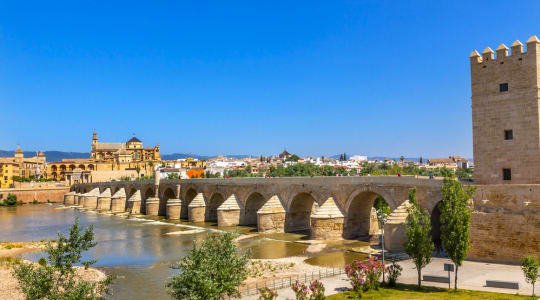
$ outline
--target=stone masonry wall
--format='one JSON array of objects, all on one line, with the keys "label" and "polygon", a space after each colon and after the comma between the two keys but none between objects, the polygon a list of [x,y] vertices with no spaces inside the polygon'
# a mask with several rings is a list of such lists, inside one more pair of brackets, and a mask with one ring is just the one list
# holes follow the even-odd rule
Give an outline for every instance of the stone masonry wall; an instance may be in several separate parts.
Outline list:
[{"label": "stone masonry wall", "polygon": [[471,240],[472,246],[467,259],[503,262],[518,263],[522,256],[529,254],[535,254],[540,256],[540,185],[478,185],[474,197],[474,209],[471,220]]},{"label": "stone masonry wall", "polygon": [[63,202],[63,195],[69,192],[69,187],[55,187],[53,188],[30,188],[4,189],[0,189],[0,201],[3,201],[9,194],[13,194],[17,196],[17,200],[26,203],[30,203],[36,200],[41,203],[54,202]]}]

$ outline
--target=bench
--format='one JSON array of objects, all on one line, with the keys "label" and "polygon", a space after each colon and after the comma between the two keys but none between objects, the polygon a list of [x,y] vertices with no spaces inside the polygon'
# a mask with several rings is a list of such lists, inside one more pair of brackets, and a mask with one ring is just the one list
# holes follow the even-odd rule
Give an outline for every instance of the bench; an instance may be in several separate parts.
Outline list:
[{"label": "bench", "polygon": [[450,283],[449,278],[446,276],[427,275],[423,275],[423,281],[435,282],[442,283]]},{"label": "bench", "polygon": [[502,281],[494,280],[486,280],[486,286],[489,287],[499,288],[512,289],[519,289],[519,282]]}]

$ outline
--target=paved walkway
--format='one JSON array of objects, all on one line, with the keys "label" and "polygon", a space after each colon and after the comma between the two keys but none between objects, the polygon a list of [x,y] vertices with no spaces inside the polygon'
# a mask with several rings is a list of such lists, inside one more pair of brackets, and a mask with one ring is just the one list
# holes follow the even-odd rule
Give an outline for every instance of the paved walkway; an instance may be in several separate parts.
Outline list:
[{"label": "paved walkway", "polygon": [[[514,294],[531,295],[532,291],[532,286],[526,283],[522,272],[520,266],[466,261],[459,270],[458,277],[458,288],[464,289],[488,291]],[[321,279],[325,286],[327,296],[352,288],[345,275],[341,275],[334,277]],[[411,260],[406,260],[399,263],[403,268],[402,275],[397,282],[408,284],[417,284],[417,272]],[[422,275],[430,275],[447,276],[447,272],[443,271],[443,267],[444,263],[450,263],[449,259],[434,258],[430,264],[423,270]],[[520,286],[519,291],[510,289],[492,288],[485,287],[486,280],[498,280],[519,282]],[[294,298],[294,293],[289,287],[278,291],[279,296],[278,299]],[[448,284],[429,282],[422,282],[422,285],[448,288]],[[241,298],[247,300],[256,300],[259,296],[248,296]],[[452,288],[454,283],[454,273],[451,272]]]}]

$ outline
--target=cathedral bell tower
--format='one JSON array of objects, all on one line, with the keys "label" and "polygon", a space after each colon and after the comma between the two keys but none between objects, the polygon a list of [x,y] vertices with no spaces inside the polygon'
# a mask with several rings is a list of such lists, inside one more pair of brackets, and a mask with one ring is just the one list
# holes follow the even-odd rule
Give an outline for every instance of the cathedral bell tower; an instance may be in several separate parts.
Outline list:
[{"label": "cathedral bell tower", "polygon": [[95,152],[98,141],[98,139],[96,131],[94,129],[93,135],[91,148],[92,152],[91,154],[91,158],[96,158],[96,154]]}]

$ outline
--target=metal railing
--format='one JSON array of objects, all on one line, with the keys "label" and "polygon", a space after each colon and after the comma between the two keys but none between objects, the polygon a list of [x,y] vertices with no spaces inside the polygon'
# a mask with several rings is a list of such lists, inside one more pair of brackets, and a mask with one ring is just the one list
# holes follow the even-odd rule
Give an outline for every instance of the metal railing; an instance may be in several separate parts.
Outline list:
[{"label": "metal railing", "polygon": [[241,296],[255,295],[259,293],[259,289],[265,287],[275,290],[291,287],[297,280],[300,283],[304,283],[308,284],[314,280],[336,276],[343,274],[345,274],[345,270],[342,268],[322,268],[315,271],[304,273],[291,275],[283,277],[270,279],[253,283],[246,284],[242,286],[238,289]]}]

